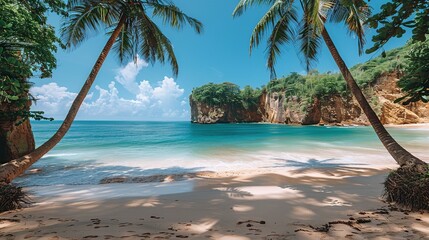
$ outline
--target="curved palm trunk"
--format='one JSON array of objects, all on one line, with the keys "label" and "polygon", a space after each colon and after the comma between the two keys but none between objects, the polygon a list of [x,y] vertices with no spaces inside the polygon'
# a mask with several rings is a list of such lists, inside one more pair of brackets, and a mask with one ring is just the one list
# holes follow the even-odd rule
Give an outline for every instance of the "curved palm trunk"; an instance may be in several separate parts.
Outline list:
[{"label": "curved palm trunk", "polygon": [[397,143],[384,127],[379,119],[376,114],[371,107],[364,96],[361,90],[354,79],[345,63],[341,57],[327,31],[325,27],[322,31],[322,35],[325,42],[329,50],[340,70],[347,84],[375,131],[380,140],[390,154],[401,167],[406,167],[414,169],[419,172],[428,172],[428,165],[423,161],[416,157],[410,153]]},{"label": "curved palm trunk", "polygon": [[111,48],[116,39],[119,35],[127,16],[122,15],[119,22],[99,56],[82,88],[75,99],[65,119],[60,127],[52,137],[42,145],[30,153],[20,158],[11,161],[0,166],[0,183],[10,183],[12,180],[20,175],[33,164],[60,142],[70,128],[80,107],[91,87],[99,71]]}]

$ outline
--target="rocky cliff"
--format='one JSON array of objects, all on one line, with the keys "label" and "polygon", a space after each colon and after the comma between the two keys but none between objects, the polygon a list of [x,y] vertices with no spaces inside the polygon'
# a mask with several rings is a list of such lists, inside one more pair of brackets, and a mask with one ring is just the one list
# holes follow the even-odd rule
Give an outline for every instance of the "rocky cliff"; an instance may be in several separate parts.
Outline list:
[{"label": "rocky cliff", "polygon": [[[15,124],[21,119],[15,119],[13,120],[0,118],[0,164],[5,163],[11,160],[22,156],[34,150],[35,148],[35,143],[33,134],[31,129],[31,125],[29,120],[25,121],[21,124],[17,125]],[[9,106],[6,104],[0,104],[0,112],[6,112],[11,111]]]},{"label": "rocky cliff", "polygon": [[[285,91],[269,93],[265,91],[260,97],[259,106],[255,106],[248,109],[236,104],[234,105],[210,106],[206,104],[197,102],[190,97],[191,111],[191,121],[195,123],[219,123],[242,122],[263,122],[306,125],[315,124],[346,125],[368,125],[369,123],[356,101],[350,96],[343,96],[339,94],[334,94],[319,98],[315,97],[309,102],[301,100],[299,96],[287,96]],[[366,90],[367,94],[367,98],[378,115],[384,124],[404,124],[429,122],[429,104],[425,104],[420,102],[411,104],[407,106],[394,103],[394,100],[401,96],[401,92],[397,87],[398,75],[395,73],[388,73],[380,76],[374,84]]]},{"label": "rocky cliff", "polygon": [[202,123],[207,124],[218,123],[251,122],[263,122],[263,116],[260,107],[253,106],[248,109],[246,109],[242,106],[234,104],[224,104],[221,106],[213,106],[203,103],[197,102],[190,96],[191,114],[191,121],[195,123]]}]

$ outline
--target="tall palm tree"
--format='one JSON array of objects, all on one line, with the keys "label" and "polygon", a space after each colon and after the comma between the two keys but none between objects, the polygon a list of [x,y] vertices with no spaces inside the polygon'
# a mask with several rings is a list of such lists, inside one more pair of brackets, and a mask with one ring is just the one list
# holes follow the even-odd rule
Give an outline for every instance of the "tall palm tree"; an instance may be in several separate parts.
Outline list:
[{"label": "tall palm tree", "polygon": [[[291,0],[240,0],[233,13],[234,17],[242,15],[247,8],[253,5],[268,4],[270,8],[257,24],[252,33],[250,41],[250,52],[256,46],[260,45],[261,40],[269,28],[273,28],[267,42],[267,66],[271,71],[272,77],[275,77],[275,65],[277,56],[281,53],[281,46],[294,40],[295,30],[297,28],[297,33],[300,44],[300,51],[304,57],[308,71],[311,65],[316,59],[321,40],[323,39],[340,70],[350,90],[356,99],[375,131],[380,140],[390,154],[400,166],[409,168],[416,171],[423,172],[428,172],[428,165],[423,161],[411,154],[396,142],[383,126],[376,114],[368,103],[362,92],[336,48],[326,28],[325,24],[327,20],[337,23],[342,22],[347,26],[349,31],[357,36],[359,53],[361,53],[365,42],[364,35],[364,23],[366,19],[370,14],[370,10],[365,1],[361,0],[348,1],[332,0],[301,0],[297,1]],[[301,14],[299,14],[295,5],[301,8]]]},{"label": "tall palm tree", "polygon": [[78,46],[87,36],[88,32],[103,29],[112,29],[108,32],[110,36],[93,67],[86,81],[74,101],[64,121],[55,134],[47,141],[32,152],[20,158],[11,161],[0,166],[0,183],[8,183],[21,174],[57,144],[62,139],[69,129],[80,107],[92,85],[106,57],[113,46],[121,61],[130,58],[135,58],[139,54],[150,63],[157,61],[163,63],[168,60],[176,77],[178,73],[178,64],[171,44],[169,40],[148,15],[151,11],[155,17],[160,17],[164,24],[167,24],[174,28],[180,29],[188,24],[199,34],[202,30],[202,24],[197,20],[185,14],[177,7],[171,3],[159,0],[70,0],[68,5],[69,14],[61,30],[62,35],[68,47]]}]

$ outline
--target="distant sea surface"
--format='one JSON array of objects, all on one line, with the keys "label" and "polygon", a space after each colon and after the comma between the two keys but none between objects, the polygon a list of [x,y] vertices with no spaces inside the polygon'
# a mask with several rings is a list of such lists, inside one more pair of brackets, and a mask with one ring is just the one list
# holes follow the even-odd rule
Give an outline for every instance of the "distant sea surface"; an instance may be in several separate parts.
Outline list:
[{"label": "distant sea surface", "polygon": [[[300,168],[367,167],[394,167],[395,163],[379,141],[371,127],[292,126],[273,124],[224,124],[206,125],[192,124],[188,122],[135,122],[113,121],[76,121],[63,140],[43,158],[33,165],[31,169],[41,169],[40,172],[27,174],[14,181],[26,186],[98,184],[100,180],[107,177],[126,176],[141,176],[202,171],[228,171],[252,169],[287,168],[293,169]],[[425,158],[429,152],[429,129],[412,128],[389,128],[389,132],[405,147],[418,156]],[[60,121],[46,122],[33,121],[32,125],[36,140],[36,145],[40,145],[53,135],[61,123]]]}]

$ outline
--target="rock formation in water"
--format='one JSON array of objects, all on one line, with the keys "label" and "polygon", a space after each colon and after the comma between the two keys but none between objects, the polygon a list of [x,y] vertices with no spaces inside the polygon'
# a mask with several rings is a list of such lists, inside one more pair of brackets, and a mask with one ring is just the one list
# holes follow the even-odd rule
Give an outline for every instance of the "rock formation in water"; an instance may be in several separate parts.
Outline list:
[{"label": "rock formation in water", "polygon": [[[315,96],[311,104],[301,102],[299,96],[287,96],[286,91],[274,92],[270,92],[264,91],[259,99],[259,105],[248,109],[236,104],[225,104],[221,106],[212,106],[196,101],[190,96],[191,114],[191,121],[195,123],[223,123],[246,122],[262,122],[307,125],[318,124],[341,125],[368,125],[369,123],[358,104],[350,95],[344,96],[337,94],[333,94],[318,98]],[[396,84],[399,75],[395,72],[381,75],[370,88],[370,102],[384,124],[404,124],[429,122],[429,104],[418,102],[405,106],[393,102],[402,95]]]}]

